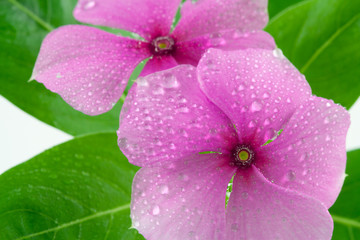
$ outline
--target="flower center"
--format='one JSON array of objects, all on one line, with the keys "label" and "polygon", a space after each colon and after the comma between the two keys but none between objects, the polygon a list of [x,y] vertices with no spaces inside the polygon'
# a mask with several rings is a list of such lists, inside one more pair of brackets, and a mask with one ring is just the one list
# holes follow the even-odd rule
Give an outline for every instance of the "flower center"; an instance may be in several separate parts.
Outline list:
[{"label": "flower center", "polygon": [[158,37],[154,39],[151,43],[151,49],[153,54],[156,55],[164,55],[169,54],[173,52],[175,48],[175,42],[172,37],[166,36],[161,36],[163,37]]},{"label": "flower center", "polygon": [[234,149],[233,154],[234,160],[229,164],[243,168],[245,168],[250,167],[254,159],[254,153],[248,145],[239,145]]}]

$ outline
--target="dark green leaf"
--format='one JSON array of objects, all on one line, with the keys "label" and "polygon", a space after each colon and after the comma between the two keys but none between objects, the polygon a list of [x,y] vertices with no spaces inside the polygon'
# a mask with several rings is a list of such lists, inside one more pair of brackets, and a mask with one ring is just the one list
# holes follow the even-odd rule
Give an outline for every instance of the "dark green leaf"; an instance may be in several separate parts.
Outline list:
[{"label": "dark green leaf", "polygon": [[347,157],[347,164],[346,171],[348,175],[345,180],[345,182],[341,192],[336,202],[330,209],[330,213],[332,214],[335,224],[334,232],[333,236],[333,240],[342,240],[349,239],[351,240],[360,239],[360,206],[359,202],[360,198],[360,149],[354,151],[348,152]]},{"label": "dark green leaf", "polygon": [[348,108],[356,101],[360,94],[360,1],[348,0],[313,0],[302,2],[292,6],[283,11],[271,20],[266,30],[273,35],[278,45],[294,65],[305,75],[311,86],[314,94],[326,98],[330,98]]},{"label": "dark green leaf", "polygon": [[137,239],[143,239],[134,229],[128,229],[131,225],[129,208],[132,178],[138,168],[128,163],[127,159],[123,156],[116,144],[116,134],[97,134],[75,139],[55,147],[8,171],[0,176],[0,239],[4,240],[23,239],[41,240],[62,239],[67,240],[72,239],[83,240],[96,239],[122,239],[126,240]]},{"label": "dark green leaf", "polygon": [[47,90],[43,85],[36,82],[37,81],[28,82],[43,38],[52,29],[61,25],[77,23],[72,16],[73,9],[77,1],[73,0],[1,0],[0,5],[0,94],[9,100],[23,110],[43,121],[64,131],[74,135],[104,131],[114,131],[118,126],[118,121],[121,105],[119,102],[113,110],[108,113],[99,116],[91,117],[75,110],[63,101],[60,96]]},{"label": "dark green leaf", "polygon": [[269,0],[268,3],[268,7],[269,17],[272,18],[282,11],[289,7],[291,7],[290,6],[302,1],[306,1],[304,0]]}]

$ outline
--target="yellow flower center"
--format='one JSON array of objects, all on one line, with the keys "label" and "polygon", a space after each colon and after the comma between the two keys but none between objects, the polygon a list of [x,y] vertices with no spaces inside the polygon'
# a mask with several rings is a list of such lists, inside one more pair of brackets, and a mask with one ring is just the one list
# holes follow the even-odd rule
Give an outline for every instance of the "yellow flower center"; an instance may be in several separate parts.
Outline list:
[{"label": "yellow flower center", "polygon": [[239,159],[242,161],[247,161],[249,158],[249,152],[245,150],[241,150],[238,154]]}]

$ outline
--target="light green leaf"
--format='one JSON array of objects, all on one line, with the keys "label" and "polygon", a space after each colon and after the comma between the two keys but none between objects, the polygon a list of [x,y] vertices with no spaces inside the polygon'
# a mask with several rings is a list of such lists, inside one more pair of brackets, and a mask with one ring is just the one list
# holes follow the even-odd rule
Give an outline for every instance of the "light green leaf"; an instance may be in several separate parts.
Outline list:
[{"label": "light green leaf", "polygon": [[78,135],[95,132],[108,131],[113,131],[117,129],[121,105],[119,102],[113,110],[108,113],[99,116],[91,117],[75,110],[62,100],[60,96],[48,90],[41,84],[35,81],[27,82],[30,77],[42,40],[50,30],[65,24],[72,24],[76,23],[72,15],[73,9],[77,1],[73,0],[1,0],[0,4],[0,94],[2,95],[24,111],[47,123],[73,135]]},{"label": "light green leaf", "polygon": [[345,182],[341,192],[337,200],[334,205],[330,208],[330,212],[334,220],[335,225],[334,229],[333,240],[344,240],[348,239],[351,240],[360,239],[360,206],[359,202],[360,198],[360,149],[354,151],[348,152],[347,157],[347,163],[346,172],[348,175],[345,180]]},{"label": "light green leaf", "polygon": [[330,98],[348,108],[356,101],[360,94],[360,1],[348,0],[311,0],[301,2],[290,7],[283,11],[271,20],[266,28],[267,31],[274,36],[276,42],[293,64],[305,75],[311,86],[314,94],[326,98]]},{"label": "light green leaf", "polygon": [[129,208],[131,193],[131,187],[133,176],[138,168],[129,163],[116,144],[116,134],[105,133],[80,137],[55,147],[12,169],[0,175],[0,239],[4,240],[23,239],[41,240],[62,239],[67,240],[72,239],[83,240],[96,239],[115,239],[119,240],[144,239],[133,229],[129,229],[131,225]]}]

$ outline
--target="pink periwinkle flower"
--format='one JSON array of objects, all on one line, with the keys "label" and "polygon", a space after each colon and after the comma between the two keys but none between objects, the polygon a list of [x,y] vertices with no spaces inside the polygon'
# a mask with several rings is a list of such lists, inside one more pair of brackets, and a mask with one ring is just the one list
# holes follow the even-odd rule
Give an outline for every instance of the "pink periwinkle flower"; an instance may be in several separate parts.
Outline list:
[{"label": "pink periwinkle flower", "polygon": [[[138,79],[135,86],[130,91],[121,114],[118,141],[120,147],[131,163],[142,167],[134,178],[131,208],[132,225],[148,240],[176,239],[223,240],[271,240],[278,239],[288,240],[331,239],[333,222],[328,210],[337,198],[344,180],[346,158],[345,139],[350,120],[346,110],[332,101],[311,95],[310,87],[302,74],[277,50],[248,49],[228,52],[216,49],[209,49],[196,67],[183,65]],[[228,184],[234,175],[233,188],[226,207],[225,200]],[[270,138],[275,140],[265,144]],[[282,134],[276,136],[282,128]]]},{"label": "pink periwinkle flower", "polygon": [[271,36],[260,30],[266,25],[268,18],[266,11],[267,7],[267,0],[198,0],[195,4],[190,0],[186,1],[181,10],[182,17],[175,30],[171,32],[172,22],[182,0],[79,0],[74,12],[75,18],[82,22],[122,29],[139,34],[144,40],[131,39],[106,32],[96,28],[78,25],[70,25],[58,28],[50,33],[44,40],[31,77],[44,84],[48,89],[61,95],[63,99],[76,109],[90,115],[95,115],[103,113],[111,109],[121,96],[135,67],[144,59],[151,58],[146,64],[142,72],[142,76],[158,71],[170,68],[180,64],[191,64],[196,66],[202,54],[210,47],[216,47],[228,50],[248,48],[266,48],[273,49],[275,44]]}]

